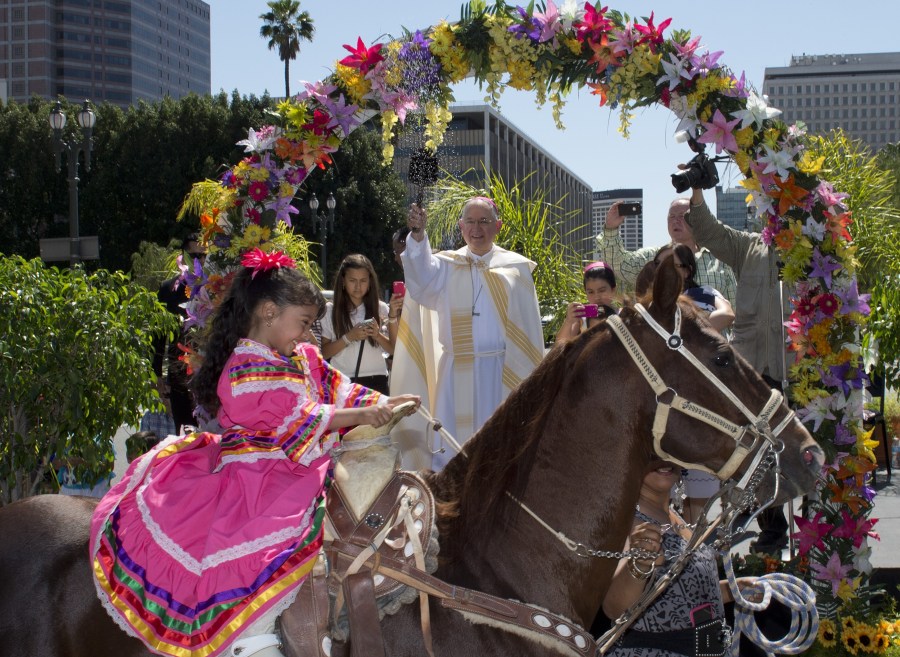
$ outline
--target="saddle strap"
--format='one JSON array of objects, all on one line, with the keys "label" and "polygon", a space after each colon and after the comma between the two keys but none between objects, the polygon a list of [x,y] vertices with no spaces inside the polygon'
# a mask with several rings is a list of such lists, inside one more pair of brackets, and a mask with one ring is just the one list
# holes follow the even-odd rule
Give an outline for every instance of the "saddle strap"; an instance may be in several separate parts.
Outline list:
[{"label": "saddle strap", "polygon": [[363,569],[358,572],[346,575],[342,582],[342,589],[346,600],[351,634],[351,657],[385,657],[381,627],[375,599],[373,575],[369,569]]},{"label": "saddle strap", "polygon": [[320,554],[312,573],[301,585],[294,603],[280,617],[282,644],[288,656],[328,657],[331,645],[331,640],[328,627],[330,607],[324,564],[324,557]]},{"label": "saddle strap", "polygon": [[[456,611],[477,622],[499,625],[516,634],[538,640],[549,639],[572,655],[579,657],[596,654],[596,646],[590,634],[571,621],[559,615],[516,601],[450,584],[408,564],[385,555],[368,558],[363,564],[384,575],[438,599],[442,606]],[[353,558],[358,556],[366,549],[344,541],[335,540],[331,548]],[[356,641],[355,634],[351,643]]]}]

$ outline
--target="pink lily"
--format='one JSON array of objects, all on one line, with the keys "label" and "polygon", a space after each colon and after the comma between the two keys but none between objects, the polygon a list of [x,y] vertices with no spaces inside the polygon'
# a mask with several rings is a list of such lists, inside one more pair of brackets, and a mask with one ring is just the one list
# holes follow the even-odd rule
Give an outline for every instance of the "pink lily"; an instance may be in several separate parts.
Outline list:
[{"label": "pink lily", "polygon": [[810,568],[815,574],[815,578],[821,581],[830,583],[832,587],[833,595],[836,595],[841,582],[845,580],[852,566],[842,564],[838,553],[834,552],[826,564],[822,564],[818,562],[810,562]]},{"label": "pink lily", "polygon": [[733,153],[737,152],[739,148],[733,133],[734,128],[740,121],[740,119],[727,120],[720,110],[716,109],[711,122],[701,122],[706,131],[696,140],[701,143],[715,144],[716,148],[716,154],[720,154],[724,148]]},{"label": "pink lily", "polygon": [[878,519],[867,520],[864,516],[855,517],[849,513],[845,508],[841,510],[842,521],[831,535],[835,537],[851,539],[853,542],[854,548],[859,549],[866,536],[870,536],[879,540],[881,540],[877,533],[871,531],[872,527],[878,522]]},{"label": "pink lily", "polygon": [[805,555],[814,547],[824,551],[825,547],[822,539],[835,527],[832,524],[820,522],[823,513],[819,512],[810,520],[794,515],[799,531],[791,535],[793,538],[799,541],[799,551],[800,555]]}]

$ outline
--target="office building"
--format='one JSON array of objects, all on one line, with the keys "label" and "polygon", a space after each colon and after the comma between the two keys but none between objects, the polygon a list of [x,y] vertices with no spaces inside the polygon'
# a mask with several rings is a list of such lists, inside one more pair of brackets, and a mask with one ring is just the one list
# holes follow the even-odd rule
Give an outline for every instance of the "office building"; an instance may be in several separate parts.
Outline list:
[{"label": "office building", "polygon": [[747,197],[749,192],[745,189],[738,187],[726,190],[720,185],[715,187],[716,195],[716,216],[721,222],[738,230],[756,232],[760,231],[759,220],[751,217],[748,213]]},{"label": "office building", "polygon": [[763,90],[769,97],[770,104],[782,110],[784,120],[789,123],[804,121],[811,133],[824,134],[835,128],[842,128],[851,138],[863,140],[874,152],[888,144],[900,141],[900,52],[895,53],[816,55],[793,56],[788,67],[766,67]]},{"label": "office building", "polygon": [[[520,183],[525,197],[530,198],[539,188],[545,195],[545,200],[559,206],[565,219],[560,231],[565,242],[584,258],[593,250],[590,221],[591,195],[590,186],[488,105],[457,105],[450,106],[454,116],[447,129],[444,143],[438,150],[439,167],[476,188],[488,188],[490,175],[497,174],[508,188]],[[409,131],[400,135],[393,165],[414,196],[415,188],[407,179],[411,154],[424,143],[421,131]]]},{"label": "office building", "polygon": [[[596,235],[603,229],[609,209],[617,201],[643,203],[643,189],[616,189],[615,190],[597,191],[592,192],[592,208],[591,235]],[[619,232],[626,249],[632,251],[643,248],[643,217],[642,213],[636,216],[627,217],[620,227]]]},{"label": "office building", "polygon": [[51,100],[61,95],[74,102],[87,98],[98,103],[106,101],[125,108],[141,100],[154,101],[167,96],[179,98],[190,93],[209,94],[211,85],[210,60],[210,6],[201,0],[132,0],[128,1],[90,0],[0,0],[0,79],[7,78],[9,99],[25,103],[34,94]]}]

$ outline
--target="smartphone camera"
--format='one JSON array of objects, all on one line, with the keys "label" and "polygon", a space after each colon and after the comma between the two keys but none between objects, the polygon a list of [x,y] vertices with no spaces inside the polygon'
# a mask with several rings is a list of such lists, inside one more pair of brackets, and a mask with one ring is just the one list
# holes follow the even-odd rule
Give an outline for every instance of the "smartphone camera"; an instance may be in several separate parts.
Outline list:
[{"label": "smartphone camera", "polygon": [[638,202],[619,203],[618,211],[619,216],[627,217],[628,216],[639,216],[642,212],[642,204]]},{"label": "smartphone camera", "polygon": [[403,281],[395,281],[392,285],[392,291],[394,295],[401,296],[405,295],[406,291],[405,284]]}]

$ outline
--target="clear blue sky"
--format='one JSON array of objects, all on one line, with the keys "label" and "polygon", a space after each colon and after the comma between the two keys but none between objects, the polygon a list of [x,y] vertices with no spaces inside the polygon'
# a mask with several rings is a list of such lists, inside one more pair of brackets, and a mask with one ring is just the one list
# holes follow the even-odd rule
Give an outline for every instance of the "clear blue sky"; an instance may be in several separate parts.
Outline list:
[{"label": "clear blue sky", "polygon": [[[900,51],[900,3],[895,0],[819,1],[784,1],[728,2],[716,0],[610,2],[609,7],[636,16],[647,16],[655,10],[657,25],[663,18],[673,17],[672,28],[688,29],[712,51],[725,51],[719,61],[739,75],[743,70],[754,87],[761,89],[765,66],[787,66],[792,55]],[[692,155],[687,146],[673,142],[674,116],[663,107],[641,110],[633,122],[631,139],[625,140],[617,133],[618,115],[598,105],[590,94],[572,95],[564,113],[565,131],[556,130],[548,109],[537,111],[531,94],[509,90],[500,102],[503,115],[596,189],[643,187],[645,198],[645,245],[655,245],[668,240],[665,225],[666,208],[675,195],[668,175]],[[313,43],[303,43],[298,59],[291,63],[291,92],[300,89],[299,80],[319,80],[331,71],[334,61],[347,54],[341,46],[362,37],[366,43],[402,33],[403,26],[412,30],[429,26],[443,18],[453,21],[459,18],[461,2],[454,0],[307,0],[301,4],[314,20],[316,31]],[[259,36],[260,17],[267,9],[265,0],[208,0],[211,8],[212,89],[260,95],[267,90],[273,95],[284,95],[283,64]],[[456,88],[457,102],[481,102],[483,95],[472,82]],[[726,170],[720,164],[720,178],[730,186],[736,182],[733,165]]]}]

